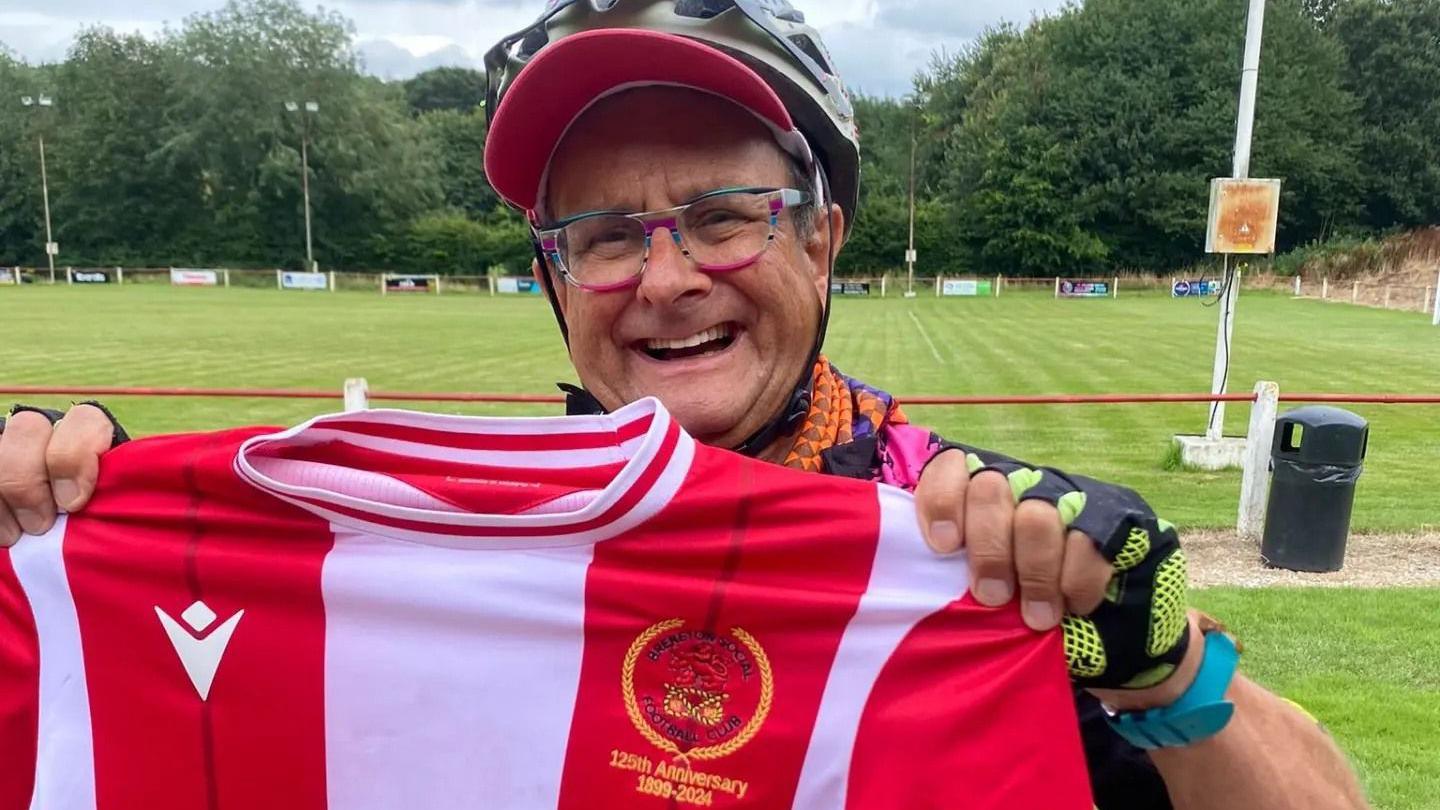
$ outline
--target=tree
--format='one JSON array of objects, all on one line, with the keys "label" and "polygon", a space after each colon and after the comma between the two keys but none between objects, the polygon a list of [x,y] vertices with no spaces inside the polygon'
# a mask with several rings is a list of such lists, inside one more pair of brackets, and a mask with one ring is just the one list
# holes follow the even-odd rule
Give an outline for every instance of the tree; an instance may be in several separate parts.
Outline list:
[{"label": "tree", "polygon": [[1360,101],[1359,128],[1361,147],[1358,154],[1365,186],[1366,223],[1373,228],[1412,227],[1440,222],[1440,3],[1430,0],[1349,0],[1336,8],[1329,27],[1343,45],[1346,63],[1345,84]]},{"label": "tree", "polygon": [[40,124],[34,111],[21,110],[18,106],[19,95],[53,91],[35,69],[16,60],[0,47],[0,105],[0,163],[0,265],[37,263],[43,261],[43,226],[40,197],[37,146],[33,135]]},{"label": "tree", "polygon": [[[190,17],[172,39],[175,56],[174,92],[165,157],[191,179],[206,202],[206,214],[187,237],[191,252],[201,260],[271,263],[285,256],[295,265],[303,255],[303,221],[300,177],[302,140],[310,140],[309,169],[317,260],[333,265],[364,265],[375,261],[382,241],[396,234],[412,217],[436,203],[434,164],[406,111],[400,89],[359,75],[350,23],[336,14],[303,12],[293,0],[232,0],[219,11]],[[287,113],[285,101],[318,102],[319,113]]]},{"label": "tree", "polygon": [[485,101],[487,84],[485,74],[468,68],[446,66],[427,70],[404,82],[404,90],[409,108],[414,114],[443,110],[467,113],[482,107]]},{"label": "tree", "polygon": [[157,158],[165,140],[170,90],[166,46],[137,35],[119,35],[103,27],[81,30],[57,74],[57,100],[60,123],[52,137],[56,191],[52,196],[59,239],[66,245],[70,261],[82,264],[163,261],[174,258],[178,238],[203,204],[195,186],[181,181],[173,166]]},{"label": "tree", "polygon": [[519,218],[504,211],[498,211],[482,223],[468,218],[462,213],[454,211],[427,213],[416,219],[409,228],[406,239],[407,251],[401,262],[415,272],[460,275],[485,275],[490,267],[501,265],[510,273],[521,273],[528,267],[532,256],[525,225]]},{"label": "tree", "polygon": [[[1034,23],[1022,33],[994,31],[922,80],[931,104],[930,115],[946,141],[943,189],[959,211],[960,235],[975,261],[1022,273],[1090,272],[1101,267],[1171,267],[1188,263],[1201,253],[1209,177],[1229,176],[1236,92],[1245,21],[1243,4],[1222,0],[1091,0]],[[1355,217],[1355,100],[1341,83],[1342,56],[1335,42],[1311,23],[1297,0],[1278,0],[1268,13],[1251,174],[1285,178],[1280,237],[1281,247],[1307,241]]]},{"label": "tree", "polygon": [[429,140],[431,151],[437,163],[440,191],[444,205],[464,212],[473,219],[481,219],[500,204],[484,173],[483,158],[487,127],[483,110],[476,109],[469,112],[439,110],[422,114],[418,119],[419,127]]}]

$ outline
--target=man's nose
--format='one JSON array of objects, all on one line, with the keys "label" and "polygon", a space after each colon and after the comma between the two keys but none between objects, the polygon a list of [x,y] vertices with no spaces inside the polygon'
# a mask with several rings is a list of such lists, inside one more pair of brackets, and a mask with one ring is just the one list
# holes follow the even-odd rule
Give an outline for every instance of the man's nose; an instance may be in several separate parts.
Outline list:
[{"label": "man's nose", "polygon": [[681,250],[678,231],[662,226],[656,228],[651,235],[648,261],[636,293],[648,303],[659,306],[677,303],[685,299],[702,297],[711,290],[712,278],[700,270]]}]

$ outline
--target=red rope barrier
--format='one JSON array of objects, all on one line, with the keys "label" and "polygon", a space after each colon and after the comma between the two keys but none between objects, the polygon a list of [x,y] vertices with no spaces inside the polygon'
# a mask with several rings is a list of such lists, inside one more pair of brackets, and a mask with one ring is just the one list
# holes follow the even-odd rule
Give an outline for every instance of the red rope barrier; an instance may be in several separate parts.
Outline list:
[{"label": "red rope barrier", "polygon": [[[1155,393],[1149,394],[1030,395],[1012,396],[919,396],[898,398],[906,406],[1122,404],[1254,402],[1255,394],[1188,394]],[[0,386],[0,394],[24,396],[60,395],[99,398],[121,396],[322,399],[341,399],[339,390],[315,389],[292,389],[202,388],[97,386]],[[368,399],[391,401],[535,404],[561,404],[565,398],[557,394],[524,394],[445,392],[400,392],[370,391]],[[1440,395],[1317,393],[1281,393],[1280,400],[1287,402],[1316,402],[1362,404],[1421,404],[1440,405]]]}]

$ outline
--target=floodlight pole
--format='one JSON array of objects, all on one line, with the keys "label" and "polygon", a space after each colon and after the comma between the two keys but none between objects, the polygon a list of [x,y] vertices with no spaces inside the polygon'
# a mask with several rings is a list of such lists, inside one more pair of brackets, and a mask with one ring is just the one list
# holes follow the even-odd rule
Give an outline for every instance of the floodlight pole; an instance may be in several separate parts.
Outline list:
[{"label": "floodlight pole", "polygon": [[[1242,74],[1232,172],[1234,179],[1245,179],[1249,176],[1252,141],[1265,8],[1265,0],[1250,0]],[[1225,393],[1229,361],[1231,352],[1235,310],[1238,302],[1240,275],[1238,271],[1231,275],[1228,255],[1225,259],[1224,293],[1217,330],[1212,376],[1211,394],[1218,396]],[[1214,442],[1222,437],[1225,406],[1223,401],[1211,402],[1206,437]]]},{"label": "floodlight pole", "polygon": [[52,248],[53,240],[50,211],[48,197],[48,177],[43,135],[39,135],[38,139],[42,180],[42,194],[46,235],[46,247],[51,283],[55,283],[55,252]]},{"label": "floodlight pole", "polygon": [[302,188],[304,200],[305,228],[306,242],[307,272],[315,272],[315,264],[313,256],[312,226],[310,197],[308,185],[308,143],[309,137],[307,132],[302,138]]},{"label": "floodlight pole", "polygon": [[909,187],[909,227],[908,246],[906,255],[907,267],[907,291],[904,297],[911,298],[915,297],[914,286],[915,243],[914,239],[915,221],[916,159],[917,141],[914,110],[912,110],[911,145]]},{"label": "floodlight pole", "polygon": [[[42,195],[46,240],[45,250],[47,257],[51,284],[55,283],[56,278],[54,245],[48,194],[48,177],[43,132],[37,132],[42,184]],[[39,97],[24,96],[20,99],[22,106],[38,110],[52,108],[54,104],[52,97],[40,93]]]},{"label": "floodlight pole", "polygon": [[306,251],[306,272],[317,272],[318,268],[313,257],[312,222],[311,204],[308,183],[308,154],[310,114],[319,112],[318,102],[308,101],[302,104],[292,101],[285,104],[287,111],[300,113],[302,117],[302,192],[304,200],[304,216]]}]

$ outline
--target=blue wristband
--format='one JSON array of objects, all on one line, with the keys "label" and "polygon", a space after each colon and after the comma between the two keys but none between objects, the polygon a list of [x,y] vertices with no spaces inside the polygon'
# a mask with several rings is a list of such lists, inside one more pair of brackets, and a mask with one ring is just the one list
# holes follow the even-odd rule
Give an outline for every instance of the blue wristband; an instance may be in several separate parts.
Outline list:
[{"label": "blue wristband", "polygon": [[1189,745],[1218,734],[1229,722],[1234,712],[1234,704],[1223,699],[1238,666],[1239,652],[1234,640],[1225,633],[1217,631],[1205,634],[1204,654],[1200,667],[1191,686],[1171,705],[1139,712],[1124,712],[1108,717],[1111,726],[1120,736],[1139,748],[1148,750]]}]

